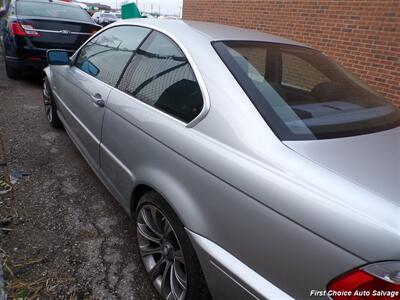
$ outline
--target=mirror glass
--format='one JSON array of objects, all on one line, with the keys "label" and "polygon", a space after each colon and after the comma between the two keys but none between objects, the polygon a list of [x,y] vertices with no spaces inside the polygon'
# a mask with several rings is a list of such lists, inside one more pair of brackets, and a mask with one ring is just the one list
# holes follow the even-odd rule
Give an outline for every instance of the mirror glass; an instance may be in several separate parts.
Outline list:
[{"label": "mirror glass", "polygon": [[68,52],[60,50],[51,50],[47,52],[47,59],[49,64],[52,65],[68,65],[69,63],[69,56]]}]

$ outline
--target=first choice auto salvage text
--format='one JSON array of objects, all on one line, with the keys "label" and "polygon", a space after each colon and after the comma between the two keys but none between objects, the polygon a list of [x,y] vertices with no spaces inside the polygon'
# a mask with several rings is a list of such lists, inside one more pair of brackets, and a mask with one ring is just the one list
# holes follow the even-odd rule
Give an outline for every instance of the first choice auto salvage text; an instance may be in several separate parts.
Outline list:
[{"label": "first choice auto salvage text", "polygon": [[374,290],[370,291],[362,290],[349,291],[343,290],[327,290],[329,291],[323,290],[311,290],[310,292],[310,296],[315,297],[325,297],[327,296],[332,297],[339,296],[344,297],[357,296],[370,297],[368,296],[377,297],[381,297],[398,298],[400,295],[400,291],[382,290]]}]

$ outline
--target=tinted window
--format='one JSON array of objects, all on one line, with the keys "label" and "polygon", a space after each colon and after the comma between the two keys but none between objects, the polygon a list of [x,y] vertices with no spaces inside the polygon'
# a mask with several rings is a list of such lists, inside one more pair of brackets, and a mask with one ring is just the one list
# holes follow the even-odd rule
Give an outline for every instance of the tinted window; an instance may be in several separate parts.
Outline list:
[{"label": "tinted window", "polygon": [[93,23],[88,13],[78,6],[72,5],[67,5],[51,3],[41,2],[32,2],[18,1],[17,11],[18,15],[31,16],[40,17],[57,18],[68,19],[81,21]]},{"label": "tinted window", "polygon": [[85,72],[112,86],[116,85],[118,80],[122,73],[124,68],[136,49],[150,31],[149,29],[140,27],[126,26],[118,26],[105,31],[100,34],[88,42],[81,50],[76,61],[76,66]]},{"label": "tinted window", "polygon": [[325,75],[310,63],[306,60],[294,54],[282,51],[282,78],[281,82],[283,86],[296,88],[302,90],[310,92],[319,84],[331,81]]},{"label": "tinted window", "polygon": [[218,42],[213,44],[216,50],[273,131],[283,140],[315,139],[334,138],[376,132],[399,126],[400,122],[400,112],[390,103],[348,72],[318,51],[303,47],[257,42]]},{"label": "tinted window", "polygon": [[137,52],[128,67],[121,81],[119,88],[129,94],[140,100],[165,112],[184,122],[189,122],[195,118],[200,112],[203,106],[202,94],[193,72],[187,59],[177,45],[171,40],[161,33],[153,32]]}]

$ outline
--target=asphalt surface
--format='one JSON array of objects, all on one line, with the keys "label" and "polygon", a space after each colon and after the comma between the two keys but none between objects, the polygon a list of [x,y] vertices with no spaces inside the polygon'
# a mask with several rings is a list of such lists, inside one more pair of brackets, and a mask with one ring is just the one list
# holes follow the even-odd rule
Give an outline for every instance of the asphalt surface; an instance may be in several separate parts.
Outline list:
[{"label": "asphalt surface", "polygon": [[3,59],[0,57],[0,137],[4,144],[4,151],[0,159],[6,159],[9,172],[21,171],[32,174],[25,176],[13,185],[13,192],[0,196],[0,229],[0,253],[6,278],[9,296],[25,296],[47,298],[82,299],[157,299],[146,277],[142,267],[134,236],[135,232],[133,222],[97,178],[70,140],[65,131],[52,129],[48,124],[43,110],[40,73],[21,80],[11,80],[6,77]]}]

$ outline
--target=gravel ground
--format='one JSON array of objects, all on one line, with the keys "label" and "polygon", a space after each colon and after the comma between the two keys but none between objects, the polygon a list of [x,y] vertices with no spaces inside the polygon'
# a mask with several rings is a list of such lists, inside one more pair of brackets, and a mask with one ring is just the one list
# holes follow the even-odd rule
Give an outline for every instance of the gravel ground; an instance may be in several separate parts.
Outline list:
[{"label": "gravel ground", "polygon": [[32,173],[13,185],[13,192],[6,195],[0,195],[0,238],[0,248],[9,295],[13,297],[24,296],[47,298],[78,299],[157,299],[143,271],[134,238],[134,229],[132,221],[96,177],[68,137],[65,131],[52,129],[47,123],[43,110],[41,94],[41,80],[39,75],[16,81],[7,78],[4,69],[4,62],[0,58],[0,137],[3,141],[5,150],[0,156],[7,159],[10,172],[17,170]]}]

